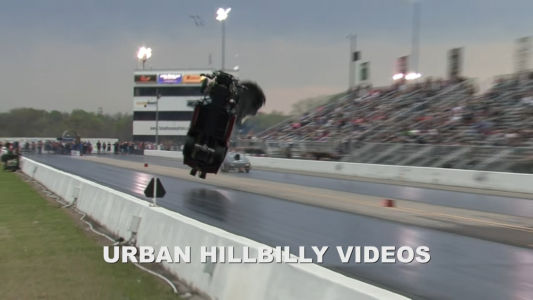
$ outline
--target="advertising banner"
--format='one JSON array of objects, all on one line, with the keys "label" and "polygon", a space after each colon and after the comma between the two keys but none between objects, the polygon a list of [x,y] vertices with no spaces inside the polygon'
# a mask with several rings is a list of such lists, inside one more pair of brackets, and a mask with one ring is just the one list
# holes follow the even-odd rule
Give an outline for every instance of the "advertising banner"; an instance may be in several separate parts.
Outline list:
[{"label": "advertising banner", "polygon": [[[158,111],[191,111],[194,109],[188,106],[189,101],[196,100],[189,97],[161,97],[159,100]],[[156,111],[157,106],[156,97],[135,97],[133,101],[133,111]]]},{"label": "advertising banner", "polygon": [[521,73],[529,69],[529,63],[531,52],[531,37],[524,37],[517,40],[517,45],[515,57],[515,69],[517,73]]},{"label": "advertising banner", "polygon": [[190,84],[200,84],[203,79],[203,77],[198,74],[187,74],[183,76],[183,83]]},{"label": "advertising banner", "polygon": [[134,82],[137,83],[156,83],[157,81],[157,76],[155,75],[134,75]]},{"label": "advertising banner", "polygon": [[360,53],[358,50],[357,52],[353,52],[352,55],[352,62],[356,62],[360,60]]},{"label": "advertising banner", "polygon": [[182,74],[174,74],[168,73],[170,74],[159,74],[158,77],[157,82],[160,84],[178,84],[182,83]]},{"label": "advertising banner", "polygon": [[154,108],[154,110],[157,106],[157,101],[155,100],[135,100],[134,103],[134,111],[138,111],[139,109],[137,108]]},{"label": "advertising banner", "polygon": [[[190,125],[190,122],[184,121],[158,121],[158,135],[163,136],[182,136],[186,135]],[[133,135],[156,135],[156,121],[133,121]]]},{"label": "advertising banner", "polygon": [[360,68],[360,77],[361,81],[368,81],[370,76],[370,62],[363,62],[365,63],[361,63]]},{"label": "advertising banner", "polygon": [[404,75],[408,74],[408,60],[409,56],[404,56],[397,59],[395,74],[404,74]]},{"label": "advertising banner", "polygon": [[461,76],[462,72],[463,50],[463,48],[455,48],[448,51],[448,79],[456,78],[457,77]]}]

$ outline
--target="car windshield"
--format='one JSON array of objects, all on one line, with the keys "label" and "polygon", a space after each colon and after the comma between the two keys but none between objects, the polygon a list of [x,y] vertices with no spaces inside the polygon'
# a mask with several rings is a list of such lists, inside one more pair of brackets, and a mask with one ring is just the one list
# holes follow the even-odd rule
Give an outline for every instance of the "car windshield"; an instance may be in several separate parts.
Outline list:
[{"label": "car windshield", "polygon": [[226,156],[232,160],[238,160],[247,161],[247,159],[244,154],[238,153],[228,153],[228,156]]}]

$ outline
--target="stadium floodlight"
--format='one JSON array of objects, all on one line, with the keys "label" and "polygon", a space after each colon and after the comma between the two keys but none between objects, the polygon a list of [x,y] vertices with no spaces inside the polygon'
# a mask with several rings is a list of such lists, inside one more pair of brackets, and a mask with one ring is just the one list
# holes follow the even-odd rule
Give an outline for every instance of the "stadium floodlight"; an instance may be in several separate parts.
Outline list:
[{"label": "stadium floodlight", "polygon": [[393,76],[393,80],[399,80],[403,78],[404,78],[404,74],[397,74]]},{"label": "stadium floodlight", "polygon": [[141,47],[138,52],[138,58],[141,59],[147,59],[151,57],[152,53],[152,52],[151,48]]},{"label": "stadium floodlight", "polygon": [[410,73],[405,76],[406,81],[407,80],[414,80],[420,78],[422,75],[419,73]]},{"label": "stadium floodlight", "polygon": [[138,52],[137,55],[138,59],[141,60],[142,60],[143,70],[145,66],[145,62],[152,56],[152,50],[151,48],[141,47]]},{"label": "stadium floodlight", "polygon": [[412,23],[413,28],[412,29],[412,50],[411,48],[412,69],[413,73],[419,77],[413,78],[415,79],[420,77],[421,75],[418,73],[419,69],[420,44],[420,30],[421,24],[420,26],[421,18],[421,0],[412,0],[413,18]]},{"label": "stadium floodlight", "polygon": [[225,8],[219,8],[216,13],[217,13],[217,15],[216,20],[221,21],[223,21],[227,19],[228,15],[231,10],[231,8],[223,9]]},{"label": "stadium floodlight", "polygon": [[216,19],[222,23],[222,48],[221,69],[224,70],[225,68],[225,21],[228,17],[228,15],[231,10],[231,8],[223,9],[225,8],[219,8],[216,13],[217,14]]}]

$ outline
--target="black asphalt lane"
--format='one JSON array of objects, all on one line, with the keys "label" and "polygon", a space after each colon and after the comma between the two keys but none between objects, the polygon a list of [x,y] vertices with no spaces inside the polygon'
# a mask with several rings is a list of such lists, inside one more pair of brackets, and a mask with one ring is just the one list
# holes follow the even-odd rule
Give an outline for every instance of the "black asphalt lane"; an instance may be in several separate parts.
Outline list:
[{"label": "black asphalt lane", "polygon": [[[292,246],[296,252],[298,246],[305,246],[309,253],[311,246],[329,246],[323,265],[338,272],[399,292],[414,299],[441,299],[498,300],[529,299],[533,293],[533,254],[530,250],[402,224],[292,202],[249,193],[209,186],[209,180],[204,185],[168,177],[159,176],[167,192],[165,198],[158,200],[158,205],[219,228],[273,246]],[[152,176],[148,173],[134,171],[63,156],[36,155],[31,158],[64,171],[144,199],[142,192]],[[427,264],[381,264],[355,264],[353,256],[349,264],[341,264],[335,246],[376,246],[408,246],[412,247],[427,246],[431,251],[431,261]]]},{"label": "black asphalt lane", "polygon": [[[253,170],[249,173],[229,173],[233,176],[249,178],[274,182],[278,182],[359,194],[386,198],[401,199],[436,205],[459,208],[525,217],[533,217],[533,200],[460,192],[414,187],[377,183],[303,175],[269,171]],[[132,155],[106,155],[102,157],[110,158],[170,167],[185,168],[181,160],[164,158]]]}]

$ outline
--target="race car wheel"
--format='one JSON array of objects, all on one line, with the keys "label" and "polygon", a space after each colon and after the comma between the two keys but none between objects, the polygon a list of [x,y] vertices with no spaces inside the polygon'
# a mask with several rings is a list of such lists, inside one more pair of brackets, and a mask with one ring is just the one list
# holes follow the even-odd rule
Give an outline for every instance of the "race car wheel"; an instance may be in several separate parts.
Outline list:
[{"label": "race car wheel", "polygon": [[196,176],[197,172],[197,170],[195,169],[191,169],[190,174],[192,176]]},{"label": "race car wheel", "polygon": [[213,162],[215,162],[218,164],[223,163],[226,155],[227,149],[227,148],[221,146],[217,146],[215,147],[215,151],[213,154]]},{"label": "race car wheel", "polygon": [[246,173],[249,173],[250,171],[250,169],[246,169]]},{"label": "race car wheel", "polygon": [[199,178],[204,179],[206,179],[206,173],[202,172],[199,176]]}]

